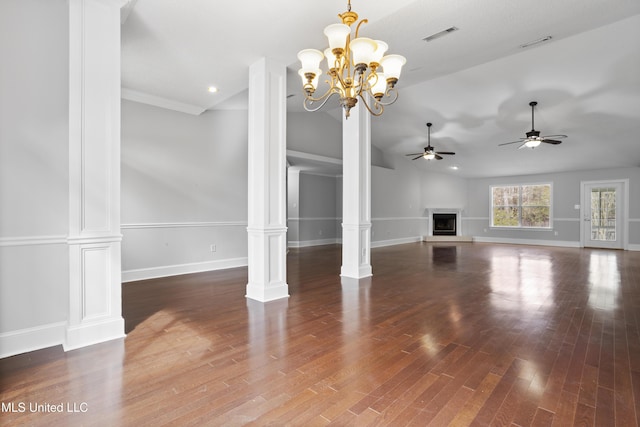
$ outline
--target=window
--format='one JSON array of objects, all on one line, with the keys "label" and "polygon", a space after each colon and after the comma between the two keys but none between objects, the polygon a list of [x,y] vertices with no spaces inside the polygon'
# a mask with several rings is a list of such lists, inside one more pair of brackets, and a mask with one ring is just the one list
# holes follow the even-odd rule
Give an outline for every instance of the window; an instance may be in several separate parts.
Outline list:
[{"label": "window", "polygon": [[491,193],[492,211],[491,218],[491,227],[497,227],[520,228],[551,228],[551,184],[536,184],[534,185],[525,185],[491,186]]}]

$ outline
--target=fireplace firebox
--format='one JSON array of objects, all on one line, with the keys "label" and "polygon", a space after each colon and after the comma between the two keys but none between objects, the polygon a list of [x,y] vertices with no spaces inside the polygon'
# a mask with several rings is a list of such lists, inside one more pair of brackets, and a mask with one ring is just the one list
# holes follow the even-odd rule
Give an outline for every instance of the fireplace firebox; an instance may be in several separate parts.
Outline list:
[{"label": "fireplace firebox", "polygon": [[433,213],[433,228],[432,232],[434,236],[454,236],[457,234],[456,225],[457,215],[454,213]]}]

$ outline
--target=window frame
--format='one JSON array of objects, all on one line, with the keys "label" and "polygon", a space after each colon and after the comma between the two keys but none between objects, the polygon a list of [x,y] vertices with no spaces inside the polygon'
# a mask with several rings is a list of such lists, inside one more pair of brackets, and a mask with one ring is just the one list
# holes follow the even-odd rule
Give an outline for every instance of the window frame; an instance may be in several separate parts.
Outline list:
[{"label": "window frame", "polygon": [[[535,182],[533,183],[501,184],[490,185],[489,192],[489,225],[491,229],[502,230],[553,231],[553,182]],[[545,227],[535,226],[522,226],[522,188],[528,186],[549,186],[549,225]],[[493,198],[494,188],[504,188],[507,187],[518,187],[518,204],[513,206],[518,209],[518,225],[511,226],[501,225],[494,225],[494,207]]]}]

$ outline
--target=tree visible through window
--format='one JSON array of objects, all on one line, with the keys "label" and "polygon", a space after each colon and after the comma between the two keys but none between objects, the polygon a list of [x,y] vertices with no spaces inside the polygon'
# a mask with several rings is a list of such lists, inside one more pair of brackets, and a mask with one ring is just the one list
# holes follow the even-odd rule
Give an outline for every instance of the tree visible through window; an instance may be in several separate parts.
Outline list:
[{"label": "tree visible through window", "polygon": [[492,209],[491,227],[497,227],[530,228],[550,228],[551,220],[551,184],[538,184],[534,185],[525,185],[495,186],[491,187]]}]

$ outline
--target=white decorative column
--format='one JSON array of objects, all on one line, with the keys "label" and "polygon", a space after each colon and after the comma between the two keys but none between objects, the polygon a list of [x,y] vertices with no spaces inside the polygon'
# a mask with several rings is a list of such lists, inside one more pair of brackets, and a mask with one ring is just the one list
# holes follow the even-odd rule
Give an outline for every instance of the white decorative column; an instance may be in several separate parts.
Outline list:
[{"label": "white decorative column", "polygon": [[124,336],[124,321],[121,314],[121,269],[120,198],[120,12],[121,0],[69,0],[69,277],[69,311],[64,348],[68,350]]},{"label": "white decorative column", "polygon": [[343,207],[342,260],[341,276],[355,278],[361,278],[371,276],[372,272],[370,261],[371,210],[371,133],[370,114],[360,101],[352,108],[348,120],[343,116]]},{"label": "white decorative column", "polygon": [[248,281],[245,297],[264,302],[288,297],[288,286],[286,282],[286,252],[287,248],[286,205],[286,67],[271,60],[264,58],[250,66],[249,97],[248,146],[249,154],[248,177]]}]

